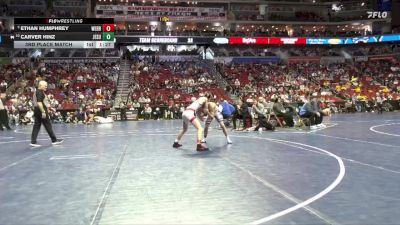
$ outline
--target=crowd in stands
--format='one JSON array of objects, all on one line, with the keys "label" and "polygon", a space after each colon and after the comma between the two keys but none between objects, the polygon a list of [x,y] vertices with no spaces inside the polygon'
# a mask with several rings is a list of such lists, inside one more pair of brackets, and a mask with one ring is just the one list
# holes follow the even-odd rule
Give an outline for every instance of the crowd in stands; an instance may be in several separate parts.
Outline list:
[{"label": "crowd in stands", "polygon": [[[82,122],[87,123],[93,121],[95,114],[104,115],[106,110],[113,106],[116,90],[116,85],[119,74],[119,64],[109,64],[45,64],[40,62],[36,62],[32,65],[26,61],[18,64],[4,66],[1,71],[1,77],[5,78],[1,83],[2,92],[7,92],[7,106],[12,119],[15,124],[32,122],[32,113],[33,102],[32,98],[36,85],[40,80],[44,80],[48,82],[48,95],[51,111],[50,115],[53,121],[78,122]],[[14,84],[12,87],[8,84]]]},{"label": "crowd in stands", "polygon": [[151,60],[139,60],[131,65],[130,78],[130,82],[129,84],[131,92],[129,96],[128,105],[134,104],[139,107],[143,107],[148,104],[151,106],[168,106],[172,107],[177,105],[186,104],[191,101],[192,96],[196,96],[200,93],[207,90],[213,90],[218,97],[223,97],[223,90],[219,88],[216,82],[216,78],[211,75],[201,64],[201,62],[194,61],[174,62],[167,61],[163,62],[151,62]]},{"label": "crowd in stands", "polygon": [[71,7],[66,7],[68,8],[56,8],[52,9],[49,13],[49,16],[55,18],[82,18],[86,17],[86,8],[73,8],[73,10],[71,10]]},{"label": "crowd in stands", "polygon": [[[49,101],[53,109],[52,120],[57,121],[90,123],[95,115],[105,115],[106,109],[115,108],[140,109],[144,118],[179,118],[186,105],[202,93],[210,91],[214,94],[216,101],[223,99],[235,104],[238,109],[242,107],[255,108],[251,113],[261,110],[257,104],[263,104],[266,109],[275,111],[282,119],[281,123],[292,126],[293,116],[300,114],[301,108],[295,107],[290,112],[285,110],[294,104],[301,105],[317,98],[318,105],[307,105],[304,110],[316,108],[313,112],[322,111],[312,115],[311,124],[317,125],[321,118],[317,115],[341,112],[366,111],[376,110],[376,106],[380,105],[389,110],[395,106],[393,101],[400,101],[400,61],[394,56],[384,59],[353,61],[331,63],[307,62],[216,64],[217,70],[231,87],[225,90],[239,98],[242,102],[232,102],[219,81],[220,79],[210,65],[206,62],[192,59],[192,61],[174,61],[172,57],[161,58],[149,56],[145,58],[130,60],[129,83],[130,93],[127,99],[123,99],[116,104],[116,86],[119,74],[119,65],[114,63],[60,64],[45,64],[40,61],[20,61],[12,65],[4,65],[0,71],[0,84],[1,92],[7,91],[7,106],[12,119],[17,123],[30,123],[33,93],[35,84],[41,80],[46,80],[48,84]],[[388,47],[373,47],[349,48],[348,51],[358,55],[393,53],[396,48]],[[335,55],[322,48],[287,48],[291,55],[304,56],[319,56],[322,52],[330,56]],[[88,53],[92,58],[105,53],[94,50]],[[275,103],[275,108],[270,106]]]},{"label": "crowd in stands", "polygon": [[337,102],[349,102],[353,104],[360,102],[376,101],[376,94],[387,100],[400,100],[400,88],[399,84],[400,76],[400,61],[394,58],[393,60],[384,60],[361,62],[353,64],[345,63],[336,63],[325,65],[317,63],[265,64],[240,64],[218,65],[219,70],[224,77],[230,84],[234,92],[242,98],[247,98],[250,96],[259,96],[269,99],[279,96],[285,101],[290,102],[297,102],[307,93],[315,93],[324,99],[324,102],[330,103]]},{"label": "crowd in stands", "polygon": [[42,0],[14,0],[10,1],[1,3],[0,8],[1,16],[24,17],[54,17],[77,18],[81,18],[86,17],[86,2],[78,0],[69,1],[61,0],[50,1]]},{"label": "crowd in stands", "polygon": [[[88,57],[92,58],[101,57],[119,57],[119,50],[117,49],[99,49],[77,50],[61,50],[56,51],[48,49],[43,49],[42,55],[47,58],[58,57],[77,57],[84,58]],[[24,50],[26,51],[18,51],[14,53],[15,58],[16,57],[27,57],[28,55],[32,55],[32,51],[28,51]],[[10,53],[9,50],[8,53]]]},{"label": "crowd in stands", "polygon": [[294,56],[303,56],[314,57],[318,56],[322,57],[333,56],[340,56],[344,57],[344,53],[348,54],[352,56],[370,56],[374,55],[395,54],[400,52],[400,45],[378,45],[376,46],[357,47],[345,46],[347,47],[339,46],[334,47],[328,46],[304,46],[300,48],[296,47],[288,46],[269,46],[265,48],[254,48],[250,46],[241,46],[227,47],[211,48],[214,50],[215,56],[225,57],[230,56],[230,57],[241,56],[285,56],[289,57]]}]

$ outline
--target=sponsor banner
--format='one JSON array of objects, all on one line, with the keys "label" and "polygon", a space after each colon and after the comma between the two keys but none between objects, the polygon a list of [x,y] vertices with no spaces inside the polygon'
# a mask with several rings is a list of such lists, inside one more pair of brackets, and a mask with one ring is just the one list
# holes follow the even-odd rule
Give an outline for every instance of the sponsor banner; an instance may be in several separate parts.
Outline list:
[{"label": "sponsor banner", "polygon": [[213,41],[213,43],[218,44],[229,44],[229,39],[227,38],[214,38]]},{"label": "sponsor banner", "polygon": [[355,62],[363,62],[368,61],[368,56],[358,56],[354,57]]},{"label": "sponsor banner", "polygon": [[396,42],[400,41],[400,35],[396,34],[397,35],[384,35],[380,36],[378,42]]},{"label": "sponsor banner", "polygon": [[187,37],[183,36],[179,37],[161,36],[157,37],[145,36],[140,37],[136,36],[131,36],[117,35],[117,41],[120,43],[128,42],[146,44],[215,44],[222,45],[226,44],[235,45],[306,45],[343,45],[341,44],[351,45],[363,43],[370,43],[389,42],[400,41],[400,35],[392,35],[374,36],[362,38],[343,38],[345,39],[337,38],[281,38],[259,37],[197,37],[199,36]]},{"label": "sponsor banner", "polygon": [[[126,113],[126,118],[129,120],[138,120],[138,110],[127,110]],[[119,111],[111,110],[109,116],[113,118],[114,121],[121,120],[121,112],[118,110]]]},{"label": "sponsor banner", "polygon": [[278,57],[235,57],[232,59],[232,63],[278,63],[280,62],[280,58]]},{"label": "sponsor banner", "polygon": [[[138,12],[148,12],[155,15],[158,13],[163,14],[166,16],[176,16],[197,15],[200,13],[209,16],[220,16],[220,15],[225,13],[224,9],[223,8],[219,8],[187,7],[177,7],[157,6],[127,6],[127,10],[129,14],[130,14]],[[164,16],[164,15],[160,15],[158,14],[158,16]]]},{"label": "sponsor banner", "polygon": [[269,44],[280,45],[305,45],[306,43],[306,38],[269,38]]},{"label": "sponsor banner", "polygon": [[322,57],[304,57],[300,56],[298,57],[289,57],[288,59],[289,63],[306,62],[320,62],[321,58]]},{"label": "sponsor banner", "polygon": [[214,57],[214,61],[215,63],[230,64],[232,62],[233,58],[234,57],[216,57],[215,59]]},{"label": "sponsor banner", "polygon": [[[98,14],[97,13],[96,18],[112,18],[116,20],[117,21],[139,21],[143,22],[143,20],[157,21],[161,18],[158,16],[146,16],[146,17],[139,15],[108,15]],[[226,17],[221,17],[201,16],[196,16],[192,17],[169,17],[170,22],[177,21],[205,21],[209,22],[220,21],[226,21]]]},{"label": "sponsor banner", "polygon": [[164,55],[160,55],[162,56],[157,56],[158,61],[163,62],[171,62],[188,61],[193,61],[199,58],[199,56],[178,56]]},{"label": "sponsor banner", "polygon": [[96,10],[102,10],[117,11],[124,11],[124,9],[125,9],[123,5],[96,5]]},{"label": "sponsor banner", "polygon": [[386,55],[379,55],[367,57],[370,58],[368,59],[372,61],[379,60],[393,60],[395,58],[395,54],[390,54]]},{"label": "sponsor banner", "polygon": [[133,21],[148,20],[159,20],[160,17],[168,17],[169,21],[196,21],[200,20],[211,21],[226,21],[226,11],[222,8],[216,8],[194,7],[178,7],[156,6],[119,6],[113,5],[109,6],[105,5],[97,5],[96,8],[96,18],[107,18],[111,17],[117,20]]},{"label": "sponsor banner", "polygon": [[393,35],[372,36],[357,37],[349,38],[307,38],[307,41],[306,41],[308,45],[327,45],[346,44],[351,45],[358,44],[362,44],[384,42],[396,42],[400,41],[400,35],[395,34]]},{"label": "sponsor banner", "polygon": [[361,44],[374,43],[378,42],[378,37],[376,36],[369,36],[371,37],[365,36],[367,37],[360,37],[346,38],[344,42],[344,44]]},{"label": "sponsor banner", "polygon": [[255,37],[257,38],[247,37],[240,38],[238,37],[232,37],[234,38],[229,38],[229,44],[235,45],[236,44],[258,45],[265,45],[269,44],[276,45],[286,45],[284,44],[291,45],[305,45],[306,43],[306,38],[267,38]]},{"label": "sponsor banner", "polygon": [[344,43],[344,39],[338,38],[307,38],[306,41],[307,44],[310,45],[335,45],[342,44]]},{"label": "sponsor banner", "polygon": [[338,63],[343,63],[345,62],[345,58],[343,57],[321,57],[320,63],[323,64]]},{"label": "sponsor banner", "polygon": [[233,45],[238,44],[243,44],[254,45],[252,44],[259,45],[264,45],[269,44],[269,38],[245,38],[247,37],[242,38],[232,37],[234,38],[229,38],[229,44]]},{"label": "sponsor banner", "polygon": [[109,63],[118,62],[120,57],[108,58],[65,58],[60,57],[62,58],[41,58],[41,62],[48,64],[57,64],[74,63],[78,64],[83,63]]}]

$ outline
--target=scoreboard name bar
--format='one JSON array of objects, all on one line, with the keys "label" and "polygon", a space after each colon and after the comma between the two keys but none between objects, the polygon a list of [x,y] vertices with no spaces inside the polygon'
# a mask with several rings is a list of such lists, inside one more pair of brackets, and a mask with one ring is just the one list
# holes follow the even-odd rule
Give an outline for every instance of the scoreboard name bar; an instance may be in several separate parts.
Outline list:
[{"label": "scoreboard name bar", "polygon": [[15,32],[114,32],[115,28],[114,24],[93,24],[89,25],[85,24],[85,25],[80,24],[62,25],[40,25],[23,24],[19,25],[15,25]]},{"label": "scoreboard name bar", "polygon": [[15,36],[15,41],[24,40],[24,41],[35,40],[49,40],[66,41],[70,40],[71,41],[85,41],[83,40],[90,41],[114,41],[114,33],[110,32],[68,32],[64,33],[46,32],[41,33],[35,32],[27,32],[23,33],[16,33]]},{"label": "scoreboard name bar", "polygon": [[26,24],[48,25],[57,24],[114,24],[114,19],[112,18],[81,18],[77,19],[65,18],[16,18],[15,17],[14,22],[15,25]]},{"label": "scoreboard name bar", "polygon": [[14,48],[20,49],[21,48],[29,49],[30,48],[65,48],[69,49],[88,48],[95,48],[99,49],[106,48],[114,48],[114,41],[14,41]]}]

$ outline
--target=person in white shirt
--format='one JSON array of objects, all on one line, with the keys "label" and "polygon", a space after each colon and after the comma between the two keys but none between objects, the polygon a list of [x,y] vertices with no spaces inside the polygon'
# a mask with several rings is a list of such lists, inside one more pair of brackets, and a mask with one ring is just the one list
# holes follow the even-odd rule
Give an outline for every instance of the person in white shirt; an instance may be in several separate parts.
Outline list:
[{"label": "person in white shirt", "polygon": [[136,109],[140,107],[140,102],[139,104],[137,100],[134,100],[131,106],[132,108],[136,108]]},{"label": "person in white shirt", "polygon": [[4,92],[6,90],[8,85],[6,81],[4,79],[0,84],[0,90],[3,89],[4,89]]},{"label": "person in white shirt", "polygon": [[151,104],[151,100],[150,97],[146,97],[145,99],[145,103],[149,104],[150,102]]},{"label": "person in white shirt", "polygon": [[27,124],[32,124],[33,122],[33,117],[34,113],[31,107],[26,114],[25,113],[24,117],[21,122],[26,125]]},{"label": "person in white shirt", "polygon": [[143,105],[144,104],[146,103],[146,98],[144,96],[140,96],[142,97],[139,97],[138,102]]},{"label": "person in white shirt", "polygon": [[150,104],[146,104],[145,108],[144,109],[144,118],[145,120],[149,120],[151,118],[152,108],[148,105]]},{"label": "person in white shirt", "polygon": [[381,97],[380,93],[376,93],[376,99],[375,106],[377,107],[378,115],[379,113],[382,114],[383,112],[383,105],[384,99],[385,98]]}]

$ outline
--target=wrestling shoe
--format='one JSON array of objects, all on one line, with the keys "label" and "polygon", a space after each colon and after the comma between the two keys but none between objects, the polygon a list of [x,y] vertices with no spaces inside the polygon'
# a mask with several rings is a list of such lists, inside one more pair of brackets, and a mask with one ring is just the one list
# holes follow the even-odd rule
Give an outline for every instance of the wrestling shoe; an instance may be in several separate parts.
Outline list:
[{"label": "wrestling shoe", "polygon": [[30,143],[30,146],[33,147],[41,147],[41,145],[36,143]]},{"label": "wrestling shoe", "polygon": [[195,150],[200,151],[207,151],[210,149],[208,147],[202,144],[197,144],[197,149]]},{"label": "wrestling shoe", "polygon": [[51,143],[54,145],[58,145],[62,143],[63,143],[64,140],[62,139],[57,139],[57,141]]},{"label": "wrestling shoe", "polygon": [[173,146],[171,147],[176,148],[178,148],[182,146],[182,145],[177,142],[174,142]]}]

